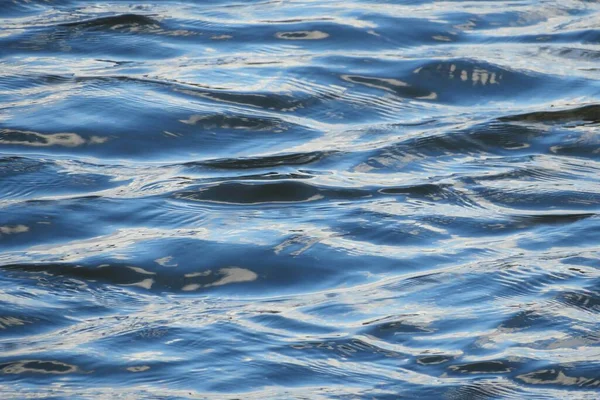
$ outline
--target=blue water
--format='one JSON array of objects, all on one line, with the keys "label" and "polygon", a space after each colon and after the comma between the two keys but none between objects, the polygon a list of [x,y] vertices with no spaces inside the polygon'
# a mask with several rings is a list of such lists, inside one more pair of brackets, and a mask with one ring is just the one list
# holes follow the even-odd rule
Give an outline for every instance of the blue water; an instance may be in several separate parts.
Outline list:
[{"label": "blue water", "polygon": [[236,0],[167,1],[0,0],[0,399],[320,399],[599,399],[600,392],[600,3],[591,0],[413,1]]}]

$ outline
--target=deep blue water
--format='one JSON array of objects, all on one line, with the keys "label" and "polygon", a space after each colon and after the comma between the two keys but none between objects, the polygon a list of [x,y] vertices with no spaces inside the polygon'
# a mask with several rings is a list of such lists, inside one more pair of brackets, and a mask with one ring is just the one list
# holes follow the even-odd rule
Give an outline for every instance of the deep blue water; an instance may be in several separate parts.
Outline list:
[{"label": "deep blue water", "polygon": [[414,1],[236,0],[172,1],[0,0],[0,398],[5,399],[288,399],[600,399],[600,2],[587,0]]}]

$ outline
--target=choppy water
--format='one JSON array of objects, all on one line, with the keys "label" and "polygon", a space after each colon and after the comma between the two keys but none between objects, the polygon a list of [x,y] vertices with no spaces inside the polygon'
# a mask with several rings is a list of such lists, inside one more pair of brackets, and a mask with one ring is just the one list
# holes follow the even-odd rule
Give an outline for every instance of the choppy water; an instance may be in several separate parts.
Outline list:
[{"label": "choppy water", "polygon": [[593,1],[233,1],[165,1],[1,0],[0,11],[0,386],[1,398],[122,398],[126,399],[257,398],[597,399],[600,391],[600,68],[600,3]]}]

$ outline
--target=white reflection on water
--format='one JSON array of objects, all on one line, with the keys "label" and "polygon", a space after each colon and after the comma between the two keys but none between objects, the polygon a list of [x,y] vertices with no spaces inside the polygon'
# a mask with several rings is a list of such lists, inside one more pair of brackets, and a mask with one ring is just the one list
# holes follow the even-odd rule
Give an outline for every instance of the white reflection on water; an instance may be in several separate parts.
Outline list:
[{"label": "white reflection on water", "polygon": [[0,234],[2,234],[6,235],[24,233],[29,231],[29,227],[25,225],[19,224],[20,225],[8,226],[10,225],[4,226],[0,226]]},{"label": "white reflection on water", "polygon": [[295,31],[293,32],[280,32],[275,35],[278,39],[293,40],[318,40],[328,38],[329,34],[319,31]]},{"label": "white reflection on water", "polygon": [[[209,287],[220,286],[233,283],[251,282],[256,280],[258,276],[255,272],[244,268],[236,267],[221,268],[214,274],[221,277],[216,281],[212,283],[203,285],[199,284],[188,284],[182,287],[182,291],[194,291],[204,287]],[[209,270],[204,272],[186,274],[185,277],[210,276],[212,272]]]},{"label": "white reflection on water", "polygon": [[75,133],[66,133],[46,134],[30,131],[24,131],[5,129],[0,129],[0,144],[15,145],[20,145],[36,147],[48,147],[52,146],[75,147],[87,144],[100,144],[104,143],[109,139],[105,137],[92,136],[88,139],[85,139],[81,136]]}]

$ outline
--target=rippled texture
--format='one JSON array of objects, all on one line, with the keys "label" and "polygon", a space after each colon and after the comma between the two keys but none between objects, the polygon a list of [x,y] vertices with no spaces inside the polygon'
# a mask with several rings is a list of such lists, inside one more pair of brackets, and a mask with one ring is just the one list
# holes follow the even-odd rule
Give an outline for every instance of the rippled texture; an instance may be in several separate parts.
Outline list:
[{"label": "rippled texture", "polygon": [[129,399],[246,398],[598,399],[600,387],[600,271],[599,266],[600,212],[600,3],[592,1],[234,1],[163,1],[5,0],[0,7],[0,386],[1,398],[125,398]]}]

